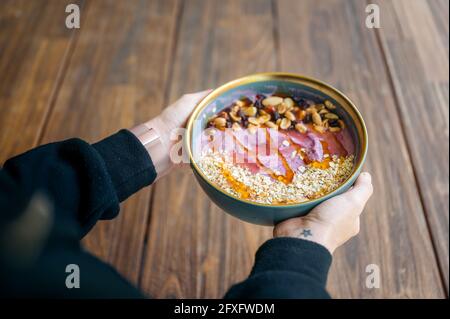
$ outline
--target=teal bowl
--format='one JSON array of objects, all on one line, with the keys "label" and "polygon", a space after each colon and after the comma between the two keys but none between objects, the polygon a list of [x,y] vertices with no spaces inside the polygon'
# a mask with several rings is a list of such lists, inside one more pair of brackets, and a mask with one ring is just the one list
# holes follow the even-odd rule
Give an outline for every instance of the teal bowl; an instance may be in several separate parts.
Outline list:
[{"label": "teal bowl", "polygon": [[[366,126],[360,113],[354,104],[341,92],[329,85],[320,81],[300,75],[285,73],[260,73],[234,80],[219,87],[206,96],[196,107],[187,124],[186,147],[194,174],[200,185],[212,201],[224,211],[240,219],[251,223],[263,225],[273,225],[290,218],[305,215],[320,203],[349,189],[359,174],[366,157],[368,146],[368,140]],[[344,120],[352,136],[355,146],[354,170],[350,176],[335,190],[319,198],[299,203],[268,205],[239,198],[225,192],[210,182],[195,162],[195,155],[191,153],[196,149],[195,145],[197,138],[205,127],[208,119],[240,97],[250,95],[255,93],[268,95],[274,93],[305,97],[314,101],[331,100],[337,107],[337,112]]]}]

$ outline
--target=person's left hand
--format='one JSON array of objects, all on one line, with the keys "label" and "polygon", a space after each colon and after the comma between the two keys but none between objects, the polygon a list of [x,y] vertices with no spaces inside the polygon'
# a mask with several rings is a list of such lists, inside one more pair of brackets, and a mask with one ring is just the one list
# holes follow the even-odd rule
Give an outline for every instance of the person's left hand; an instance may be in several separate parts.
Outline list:
[{"label": "person's left hand", "polygon": [[[170,150],[176,141],[171,139],[171,132],[176,129],[185,127],[187,120],[195,107],[211,90],[204,91],[190,94],[186,94],[169,106],[158,116],[143,124],[144,125],[155,130],[159,137],[161,142],[161,145],[153,151],[149,149],[149,152],[159,178],[168,173],[174,165],[170,158]],[[135,132],[133,128],[131,132]]]}]

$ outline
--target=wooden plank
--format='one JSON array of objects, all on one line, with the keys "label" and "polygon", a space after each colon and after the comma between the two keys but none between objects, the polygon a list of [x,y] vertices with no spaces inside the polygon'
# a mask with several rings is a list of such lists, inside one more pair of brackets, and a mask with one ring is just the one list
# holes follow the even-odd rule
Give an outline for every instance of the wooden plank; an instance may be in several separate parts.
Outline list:
[{"label": "wooden plank", "polygon": [[13,156],[21,153],[36,145],[58,83],[62,75],[72,41],[72,31],[66,28],[64,21],[66,16],[65,8],[68,3],[75,3],[81,5],[81,1],[39,0],[35,1],[1,1],[0,6],[0,124],[2,131],[0,138],[0,163]]},{"label": "wooden plank", "polygon": [[448,40],[449,30],[449,1],[406,1],[380,1],[383,23],[379,33],[398,101],[402,121],[413,163],[417,180],[436,251],[438,255],[443,279],[448,294],[449,276],[449,147],[448,141],[449,121],[449,44]]},{"label": "wooden plank", "polygon": [[[164,91],[167,79],[169,58],[170,54],[178,4],[177,0],[141,1],[118,1],[96,0],[87,3],[88,7],[85,15],[80,18],[82,22],[78,43],[60,91],[44,137],[45,142],[76,136],[93,142],[119,130],[147,120],[159,113],[163,105]],[[98,223],[94,230],[86,238],[84,242],[89,250],[114,266],[133,283],[137,283],[141,265],[141,259],[147,222],[150,188],[135,195],[123,205],[120,216],[112,221]]]},{"label": "wooden plank", "polygon": [[[431,298],[444,296],[436,260],[433,250],[407,149],[388,76],[375,31],[365,27],[365,2],[356,0],[302,1],[290,1],[278,0],[281,65],[283,70],[311,75],[336,86],[348,95],[361,110],[367,124],[369,135],[369,152],[365,169],[372,172],[375,192],[363,215],[360,235],[335,254],[329,281],[329,289],[334,297],[363,298]],[[365,269],[367,264],[378,264],[381,272],[381,288],[368,290],[365,285],[366,275]],[[395,32],[389,28],[385,32]]]},{"label": "wooden plank", "polygon": [[[253,263],[255,252],[262,242],[271,236],[272,228],[247,224],[223,213],[206,196],[197,184],[191,172],[187,169],[174,172],[156,185],[148,242],[148,247],[144,267],[145,271],[141,285],[144,291],[155,297],[162,298],[221,298],[232,284],[244,279],[248,274]],[[270,0],[244,1],[212,1],[190,0],[185,1],[174,67],[170,97],[172,101],[184,93],[217,86],[222,83],[243,75],[275,68],[275,48],[273,38],[273,22]]]}]

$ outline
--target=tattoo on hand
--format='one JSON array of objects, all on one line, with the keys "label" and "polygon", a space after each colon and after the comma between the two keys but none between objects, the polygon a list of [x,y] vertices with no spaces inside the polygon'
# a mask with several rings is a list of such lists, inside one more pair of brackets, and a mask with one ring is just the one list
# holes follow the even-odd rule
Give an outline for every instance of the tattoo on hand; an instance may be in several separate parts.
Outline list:
[{"label": "tattoo on hand", "polygon": [[310,229],[302,229],[304,230],[300,233],[300,237],[301,236],[305,238],[309,238],[307,237],[312,236],[312,233]]}]

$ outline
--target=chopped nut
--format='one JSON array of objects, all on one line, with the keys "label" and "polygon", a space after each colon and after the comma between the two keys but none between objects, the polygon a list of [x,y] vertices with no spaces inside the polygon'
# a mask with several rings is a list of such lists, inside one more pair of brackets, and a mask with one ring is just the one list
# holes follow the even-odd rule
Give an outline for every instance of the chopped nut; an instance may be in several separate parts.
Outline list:
[{"label": "chopped nut", "polygon": [[312,119],[314,123],[315,124],[319,126],[322,126],[322,120],[320,116],[317,112],[313,112],[315,113],[312,113]]},{"label": "chopped nut", "polygon": [[283,98],[275,96],[270,96],[272,97],[265,98],[262,102],[262,103],[264,106],[268,106],[273,105],[271,106],[276,106],[282,103],[283,102]]},{"label": "chopped nut", "polygon": [[239,112],[240,108],[238,105],[234,105],[232,108],[230,114],[232,112],[237,114]]},{"label": "chopped nut", "polygon": [[255,134],[257,131],[258,127],[257,125],[249,124],[248,127],[248,129],[251,134]]},{"label": "chopped nut", "polygon": [[306,114],[311,114],[315,112],[317,112],[317,111],[314,106],[312,106],[308,107],[305,111],[306,111]]},{"label": "chopped nut", "polygon": [[285,115],[286,118],[292,121],[295,121],[296,119],[295,115],[290,111],[286,111],[284,115]]},{"label": "chopped nut", "polygon": [[320,115],[325,114],[330,112],[325,108],[319,111],[319,113]]},{"label": "chopped nut", "polygon": [[220,112],[218,116],[223,118],[228,119],[228,113],[227,113],[223,111],[221,112]]},{"label": "chopped nut", "polygon": [[216,115],[211,116],[208,120],[208,122],[214,122],[214,120],[219,116]]},{"label": "chopped nut", "polygon": [[324,133],[326,129],[322,126],[320,125],[313,124],[314,129],[318,132],[320,133]]},{"label": "chopped nut", "polygon": [[295,128],[298,132],[303,133],[303,134],[307,132],[308,129],[307,128],[303,123],[297,123],[295,126]]},{"label": "chopped nut", "polygon": [[268,114],[264,114],[266,115],[262,115],[259,117],[257,119],[259,123],[259,124],[263,124],[270,120],[271,118],[272,117]]},{"label": "chopped nut", "polygon": [[344,129],[346,126],[343,120],[338,120],[339,126],[341,129]]},{"label": "chopped nut", "polygon": [[234,131],[238,131],[241,130],[241,126],[237,123],[235,123],[237,122],[233,123],[232,128]]},{"label": "chopped nut", "polygon": [[339,127],[329,127],[329,129],[328,127],[329,131],[335,133],[333,132],[338,132],[342,129]]},{"label": "chopped nut", "polygon": [[281,114],[285,113],[287,110],[287,106],[283,103],[281,104],[279,104],[277,108],[278,113]]},{"label": "chopped nut", "polygon": [[264,123],[267,127],[275,129],[278,129],[278,125],[272,122],[272,121],[268,121]]},{"label": "chopped nut", "polygon": [[284,105],[285,104],[289,111],[292,107],[293,109],[294,103],[294,102],[291,98],[287,97],[289,98],[285,98],[283,101]]},{"label": "chopped nut", "polygon": [[339,119],[338,115],[337,115],[333,113],[328,113],[324,115],[325,118],[330,119]]},{"label": "chopped nut", "polygon": [[332,110],[336,109],[336,107],[331,101],[327,100],[324,103],[327,109]]},{"label": "chopped nut", "polygon": [[325,105],[323,104],[317,104],[316,103],[315,108],[317,111],[318,112],[325,108]]},{"label": "chopped nut", "polygon": [[288,129],[291,125],[291,121],[289,119],[285,118],[284,117],[281,121],[280,126],[281,129]]},{"label": "chopped nut", "polygon": [[257,112],[257,108],[253,106],[248,106],[250,107],[243,107],[242,109],[243,113],[247,116],[255,116]]},{"label": "chopped nut", "polygon": [[229,115],[234,122],[241,122],[242,118],[234,113],[235,112],[230,112]]},{"label": "chopped nut", "polygon": [[214,123],[215,127],[219,128],[223,128],[225,127],[227,122],[225,118],[221,117],[218,117],[214,119]]},{"label": "chopped nut", "polygon": [[237,106],[242,107],[246,105],[246,103],[245,102],[241,100],[238,100],[235,102]]},{"label": "chopped nut", "polygon": [[280,125],[282,120],[283,119],[279,118],[276,120],[276,124],[279,125]]},{"label": "chopped nut", "polygon": [[253,117],[249,117],[248,120],[248,122],[254,125],[259,126],[260,123],[259,122],[257,118]]}]

